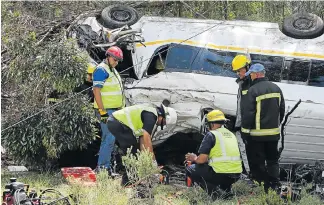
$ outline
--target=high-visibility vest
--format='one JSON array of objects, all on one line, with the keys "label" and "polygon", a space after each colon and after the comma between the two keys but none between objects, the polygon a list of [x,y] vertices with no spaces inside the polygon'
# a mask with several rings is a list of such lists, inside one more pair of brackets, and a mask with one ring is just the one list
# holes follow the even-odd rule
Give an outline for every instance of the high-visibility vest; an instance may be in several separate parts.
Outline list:
[{"label": "high-visibility vest", "polygon": [[211,150],[209,154],[209,166],[211,166],[216,173],[241,173],[242,171],[242,166],[238,144],[237,140],[234,134],[225,128],[218,128],[220,129],[209,131],[215,136],[216,142],[214,146]]},{"label": "high-visibility vest", "polygon": [[[105,69],[105,70],[109,75],[100,91],[101,93],[101,97],[104,109],[111,108],[121,108],[125,106],[125,102],[123,94],[123,86],[121,78],[119,74],[115,69],[115,68],[110,69],[108,65],[105,62],[101,62],[96,68],[101,67]],[[94,99],[94,108],[98,108],[97,102]]]},{"label": "high-visibility vest", "polygon": [[128,107],[126,107],[120,110],[113,112],[113,117],[131,129],[136,137],[142,136],[143,134],[143,123],[141,117],[141,115],[142,111],[146,111],[151,112],[158,118],[158,116],[156,108],[150,106],[145,104],[140,104],[142,105],[135,105]]}]

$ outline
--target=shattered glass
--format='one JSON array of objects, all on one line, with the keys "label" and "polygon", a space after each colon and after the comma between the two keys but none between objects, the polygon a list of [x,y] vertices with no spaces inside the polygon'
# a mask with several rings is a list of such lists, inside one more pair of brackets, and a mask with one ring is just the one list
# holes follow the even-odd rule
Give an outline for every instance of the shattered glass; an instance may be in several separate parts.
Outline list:
[{"label": "shattered glass", "polygon": [[310,74],[309,83],[310,86],[324,87],[324,61],[316,60],[312,60],[311,70]]}]

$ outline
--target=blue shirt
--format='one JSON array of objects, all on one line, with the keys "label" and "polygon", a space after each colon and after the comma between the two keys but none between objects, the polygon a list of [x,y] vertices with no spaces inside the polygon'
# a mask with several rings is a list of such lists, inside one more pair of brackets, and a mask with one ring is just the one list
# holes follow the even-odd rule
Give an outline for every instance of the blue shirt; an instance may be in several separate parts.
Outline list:
[{"label": "blue shirt", "polygon": [[201,144],[199,149],[198,152],[200,154],[205,154],[209,155],[211,149],[215,146],[216,140],[216,139],[213,133],[209,132],[207,132],[204,137]]},{"label": "blue shirt", "polygon": [[109,76],[108,72],[102,67],[100,66],[98,66],[95,70],[93,74],[93,86],[96,87],[102,88],[105,82],[105,81]]}]

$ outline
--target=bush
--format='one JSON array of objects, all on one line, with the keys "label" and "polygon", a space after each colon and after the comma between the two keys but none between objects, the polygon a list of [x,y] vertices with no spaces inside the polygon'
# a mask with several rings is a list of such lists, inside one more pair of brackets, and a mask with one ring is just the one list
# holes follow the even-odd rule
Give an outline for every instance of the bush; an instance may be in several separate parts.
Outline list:
[{"label": "bush", "polygon": [[[52,163],[66,150],[71,150],[81,148],[85,148],[88,143],[93,141],[95,130],[94,124],[95,124],[94,114],[90,104],[81,97],[77,98],[58,106],[53,110],[49,110],[41,113],[7,130],[2,133],[2,141],[7,150],[8,154],[15,160],[24,164],[33,166],[48,167],[53,165]],[[20,120],[25,119],[37,111],[33,110],[22,114]],[[10,125],[8,122],[5,127]]]},{"label": "bush", "polygon": [[301,200],[296,204],[301,205],[322,205],[323,203],[323,201],[321,201],[320,197],[315,195],[311,195],[306,192],[306,189],[303,189],[301,193]]},{"label": "bush", "polygon": [[158,183],[160,169],[153,163],[152,157],[153,157],[152,153],[145,149],[145,150],[141,151],[137,151],[136,155],[131,154],[131,148],[128,148],[126,156],[122,156],[123,163],[126,169],[127,174],[130,181],[130,184],[137,184],[138,193],[140,195],[151,198],[153,197],[153,193],[152,191],[154,188]]},{"label": "bush", "polygon": [[[23,24],[25,14],[16,9],[13,14],[7,13],[3,15],[5,21],[4,32],[2,39],[8,51],[8,55],[11,59],[6,69],[2,69],[2,83],[9,89],[10,101],[4,109],[4,119],[2,122],[3,131],[1,140],[9,155],[15,160],[26,165],[38,166],[42,169],[52,165],[62,152],[74,149],[83,148],[95,138],[96,131],[95,126],[96,118],[87,97],[82,95],[73,96],[73,89],[85,81],[87,63],[89,55],[85,51],[81,51],[74,40],[64,39],[64,32],[58,32],[45,41],[40,44],[36,37],[36,33],[30,30],[27,25]],[[65,98],[72,98],[54,106],[49,106],[47,100],[47,96],[54,90],[65,93]]]}]

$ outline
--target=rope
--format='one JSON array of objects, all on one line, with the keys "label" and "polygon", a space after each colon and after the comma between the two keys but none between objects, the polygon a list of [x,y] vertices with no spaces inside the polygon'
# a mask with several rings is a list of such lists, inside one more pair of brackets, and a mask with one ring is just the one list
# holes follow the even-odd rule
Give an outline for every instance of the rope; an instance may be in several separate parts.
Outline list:
[{"label": "rope", "polygon": [[66,101],[67,101],[85,91],[88,90],[94,86],[92,86],[90,87],[85,89],[61,101],[56,103],[53,105],[47,107],[32,115],[22,120],[17,122],[12,125],[7,127],[0,132],[2,132],[11,128],[31,118],[51,108],[53,108],[57,106]]},{"label": "rope", "polygon": [[[171,46],[167,49],[157,53],[151,57],[144,60],[132,66],[131,66],[120,72],[120,74],[132,68],[137,65],[141,64],[160,54],[169,50],[191,39],[208,31],[214,28],[220,24],[221,23],[218,23],[214,25],[205,30],[202,31],[180,42],[179,44],[175,44],[174,46]],[[57,106],[66,101],[67,101],[83,92],[93,87],[93,86],[90,87],[85,89],[80,92],[75,94],[70,97],[63,100],[53,105],[47,107],[32,115],[24,119],[17,122],[12,125],[7,127],[0,132],[2,132],[7,130],[29,119],[49,109]],[[3,140],[5,139],[7,138],[3,138]]]}]

